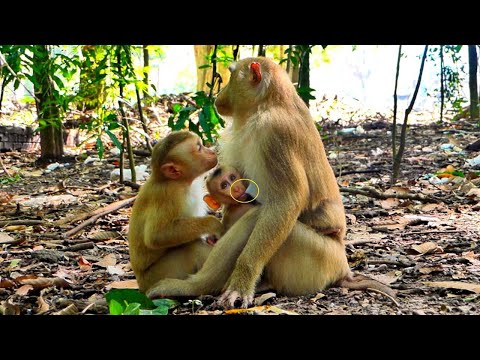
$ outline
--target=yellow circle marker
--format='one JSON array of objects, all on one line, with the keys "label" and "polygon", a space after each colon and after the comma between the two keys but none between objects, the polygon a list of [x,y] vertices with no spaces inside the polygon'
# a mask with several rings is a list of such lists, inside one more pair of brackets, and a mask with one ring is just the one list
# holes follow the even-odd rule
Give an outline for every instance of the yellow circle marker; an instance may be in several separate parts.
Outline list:
[{"label": "yellow circle marker", "polygon": [[[230,190],[230,196],[236,201],[240,203],[249,203],[254,201],[259,195],[259,188],[257,183],[250,179],[244,178],[242,179],[238,179],[234,181],[231,185]],[[247,201],[241,201],[234,198],[232,194],[232,190],[233,186],[236,182],[242,181],[245,180],[251,182],[255,185],[257,189],[257,193],[255,197],[251,200]]]}]

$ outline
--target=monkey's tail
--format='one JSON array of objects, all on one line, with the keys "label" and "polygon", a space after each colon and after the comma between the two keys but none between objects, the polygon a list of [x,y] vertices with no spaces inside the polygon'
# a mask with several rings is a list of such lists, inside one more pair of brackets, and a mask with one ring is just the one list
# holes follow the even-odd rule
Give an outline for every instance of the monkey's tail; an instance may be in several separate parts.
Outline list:
[{"label": "monkey's tail", "polygon": [[375,280],[363,275],[357,274],[348,277],[341,280],[337,283],[338,286],[356,290],[361,290],[374,289],[386,294],[390,296],[396,300],[396,291],[392,289],[388,286],[376,280]]}]

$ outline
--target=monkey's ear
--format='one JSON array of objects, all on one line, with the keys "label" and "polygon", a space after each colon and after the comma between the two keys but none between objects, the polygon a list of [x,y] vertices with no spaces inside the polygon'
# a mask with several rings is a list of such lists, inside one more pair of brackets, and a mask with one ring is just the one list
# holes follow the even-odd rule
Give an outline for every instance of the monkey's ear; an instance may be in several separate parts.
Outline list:
[{"label": "monkey's ear", "polygon": [[203,199],[212,210],[217,210],[219,209],[221,205],[209,194],[206,194],[203,198]]},{"label": "monkey's ear", "polygon": [[262,78],[261,68],[260,63],[256,62],[252,62],[250,65],[250,69],[252,73],[253,77],[253,80],[252,80],[254,84],[258,84],[261,82]]},{"label": "monkey's ear", "polygon": [[162,174],[166,177],[175,180],[179,179],[182,175],[183,175],[180,167],[174,163],[173,162],[169,162],[164,164],[160,167]]}]

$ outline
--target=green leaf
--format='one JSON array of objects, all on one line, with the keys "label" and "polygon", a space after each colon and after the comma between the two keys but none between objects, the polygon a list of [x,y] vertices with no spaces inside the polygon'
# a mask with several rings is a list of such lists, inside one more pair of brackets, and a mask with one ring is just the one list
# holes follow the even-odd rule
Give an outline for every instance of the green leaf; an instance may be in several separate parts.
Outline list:
[{"label": "green leaf", "polygon": [[199,65],[198,69],[203,69],[208,68],[211,66],[209,64],[205,64],[200,66]]},{"label": "green leaf", "polygon": [[205,110],[205,106],[199,114],[199,122],[204,131],[205,134],[210,142],[213,142],[213,140],[211,136],[211,129],[207,118],[208,114]]},{"label": "green leaf", "polygon": [[189,118],[190,112],[189,110],[183,111],[186,109],[181,109],[183,110],[179,112],[179,117],[177,123],[173,126],[173,130],[176,131],[181,130],[183,129],[185,125],[185,121]]},{"label": "green leaf", "polygon": [[464,178],[465,176],[464,172],[460,170],[456,170],[452,172],[452,175]]},{"label": "green leaf", "polygon": [[123,315],[140,315],[140,306],[142,306],[138,303],[132,303],[128,304],[123,313]]},{"label": "green leaf", "polygon": [[164,307],[171,308],[176,306],[180,303],[178,301],[170,299],[156,299],[152,301],[155,306],[158,307]]},{"label": "green leaf", "polygon": [[105,295],[107,303],[109,303],[112,301],[116,301],[122,303],[139,303],[141,307],[147,309],[151,309],[155,308],[154,303],[144,294],[134,289],[112,289]]},{"label": "green leaf", "polygon": [[109,305],[109,311],[111,315],[120,315],[123,313],[124,309],[122,305],[117,301],[115,300],[113,300],[108,303]]},{"label": "green leaf", "polygon": [[115,134],[113,134],[110,130],[106,129],[105,131],[112,141],[116,147],[120,150],[124,149],[122,144],[118,139]]},{"label": "green leaf", "polygon": [[172,105],[172,109],[174,114],[176,114],[184,107],[181,105],[182,104],[176,103]]},{"label": "green leaf", "polygon": [[100,159],[102,159],[104,152],[104,148],[103,143],[99,135],[96,140],[96,144],[98,153]]},{"label": "green leaf", "polygon": [[174,120],[176,116],[175,115],[171,115],[168,119],[168,120],[167,124],[170,129],[173,129],[174,125]]}]

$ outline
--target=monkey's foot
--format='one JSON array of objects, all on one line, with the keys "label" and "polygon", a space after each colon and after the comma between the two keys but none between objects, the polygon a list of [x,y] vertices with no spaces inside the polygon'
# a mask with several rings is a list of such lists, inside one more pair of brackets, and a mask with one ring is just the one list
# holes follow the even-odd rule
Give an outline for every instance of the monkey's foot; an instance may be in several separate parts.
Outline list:
[{"label": "monkey's foot", "polygon": [[218,303],[225,308],[233,308],[237,307],[248,308],[253,302],[253,294],[246,294],[242,295],[238,292],[234,290],[227,289],[219,298]]},{"label": "monkey's foot", "polygon": [[155,284],[148,290],[147,290],[146,294],[149,298],[154,299],[161,298],[169,296],[181,296],[185,295],[181,290],[181,285],[183,284],[182,280],[174,279],[163,279]]}]

